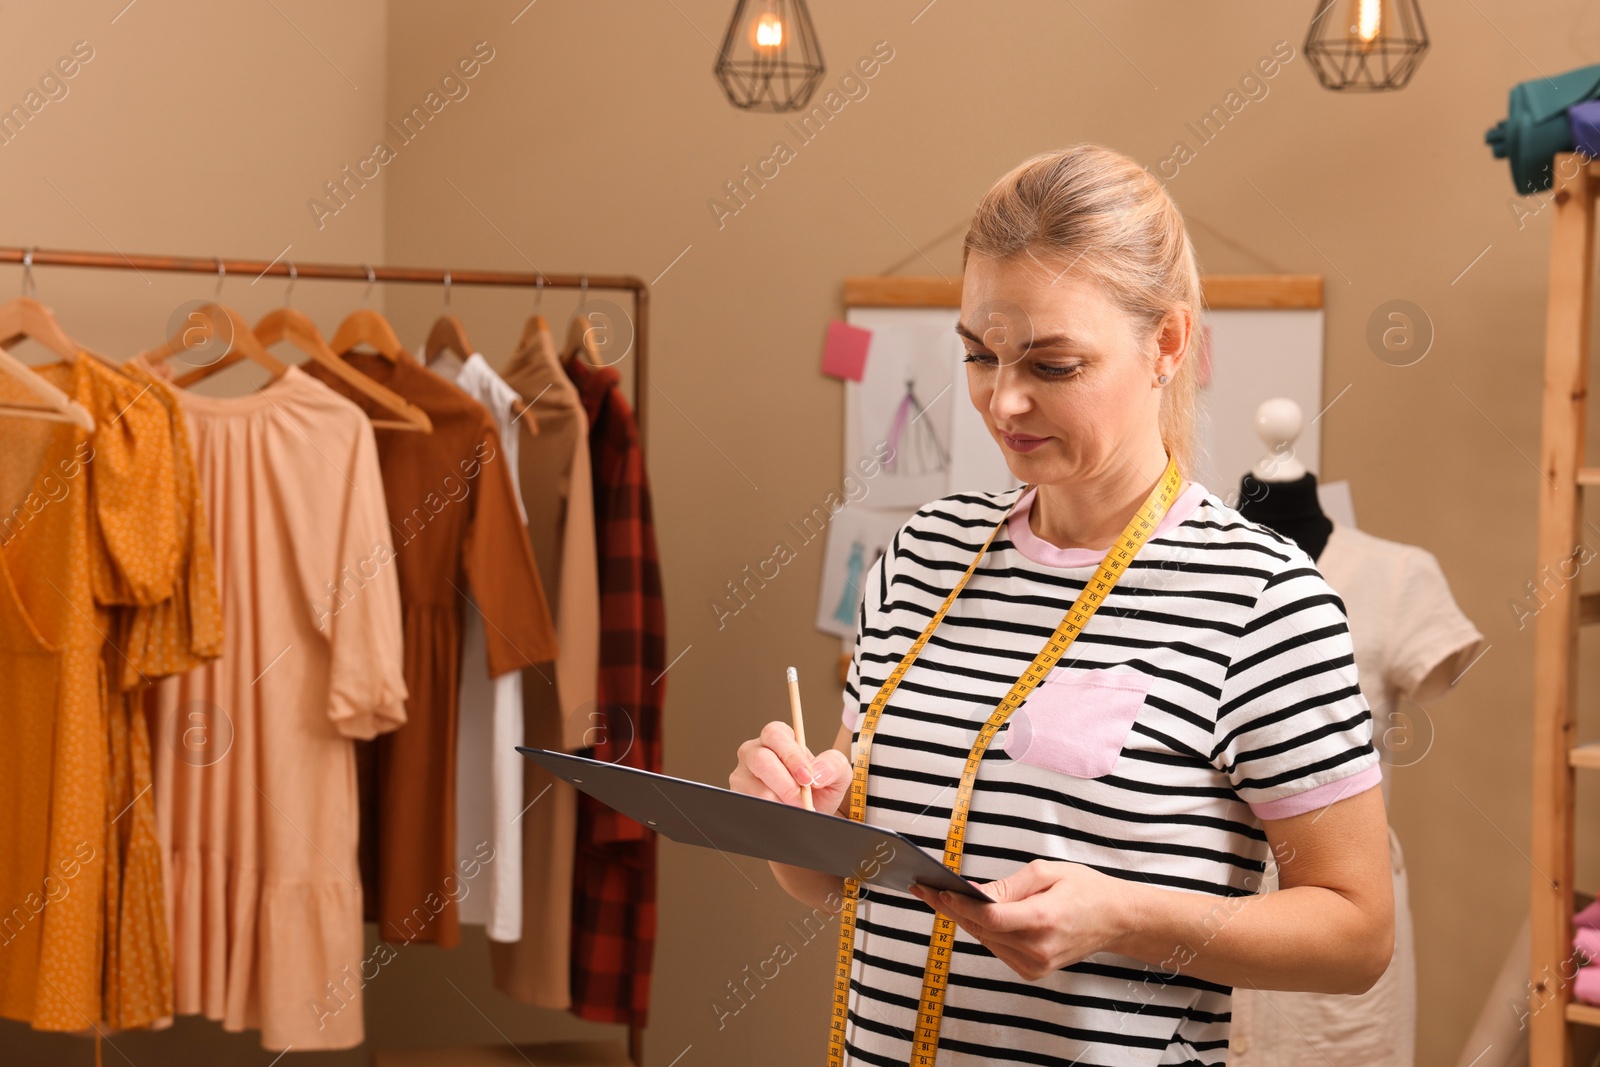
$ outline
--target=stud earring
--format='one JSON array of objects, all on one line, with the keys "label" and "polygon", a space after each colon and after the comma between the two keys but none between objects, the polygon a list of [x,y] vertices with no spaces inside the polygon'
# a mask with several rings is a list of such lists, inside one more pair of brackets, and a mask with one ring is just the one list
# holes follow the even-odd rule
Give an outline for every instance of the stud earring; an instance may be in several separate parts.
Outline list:
[{"label": "stud earring", "polygon": [[1164,374],[1159,376],[1158,377],[1158,383],[1165,384],[1168,380],[1168,376]]}]

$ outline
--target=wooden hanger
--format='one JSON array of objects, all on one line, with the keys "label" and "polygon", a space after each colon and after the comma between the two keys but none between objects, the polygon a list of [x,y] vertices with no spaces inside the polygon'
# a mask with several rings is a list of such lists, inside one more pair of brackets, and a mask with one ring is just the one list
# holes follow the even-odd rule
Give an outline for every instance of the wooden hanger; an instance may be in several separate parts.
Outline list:
[{"label": "wooden hanger", "polygon": [[593,338],[593,327],[589,320],[580,314],[574,314],[570,321],[564,351],[569,357],[581,352],[586,362],[594,367],[604,366],[606,362]]},{"label": "wooden hanger", "polygon": [[0,415],[37,418],[48,421],[70,422],[92,432],[96,425],[89,411],[31,368],[5,350],[26,338],[34,340],[64,360],[75,359],[81,348],[64,333],[48,308],[31,298],[23,295],[0,306],[0,371],[26,388],[42,402],[38,405],[0,402]]},{"label": "wooden hanger", "polygon": [[340,325],[328,347],[338,355],[343,356],[364,344],[393,363],[410,356],[387,321],[377,312],[369,308],[360,308],[348,315]]},{"label": "wooden hanger", "polygon": [[190,313],[187,326],[159,346],[142,353],[142,357],[151,364],[158,364],[183,352],[197,348],[214,338],[226,338],[229,348],[220,358],[174,378],[174,384],[185,388],[226,367],[248,359],[265,368],[274,380],[286,372],[288,365],[271,355],[253,334],[248,324],[238,312],[229,307],[212,303]]},{"label": "wooden hanger", "polygon": [[519,342],[519,349],[525,349],[531,346],[539,333],[549,331],[548,323],[542,315],[536,313],[527,320]]},{"label": "wooden hanger", "polygon": [[[535,313],[527,319],[519,343],[519,351],[525,350],[531,347],[541,334],[548,335],[549,329],[547,321],[538,310],[542,304],[543,277],[541,273],[538,280],[535,304]],[[538,398],[537,396],[531,401],[526,402],[517,413],[518,420],[529,411]],[[525,423],[531,433],[538,434],[536,419],[528,419]]]},{"label": "wooden hanger", "polygon": [[[548,323],[541,314],[535,313],[526,322],[519,343],[519,351],[528,349],[533,345],[541,333],[548,335]],[[519,420],[531,410],[533,403],[537,402],[538,397],[512,407]],[[525,423],[531,435],[539,434],[536,419],[529,419]]]},{"label": "wooden hanger", "polygon": [[433,425],[425,412],[385,386],[350,366],[325,341],[312,320],[293,308],[283,307],[270,312],[257,322],[253,332],[262,345],[269,347],[287,339],[308,355],[312,361],[326,368],[334,376],[358,392],[399,416],[399,420],[371,420],[375,428],[410,430],[431,433]]},{"label": "wooden hanger", "polygon": [[534,312],[526,322],[519,344],[519,350],[528,348],[540,332],[548,332],[549,327],[547,321],[541,314],[542,306],[542,292],[544,285],[544,278],[541,272],[537,278]]},{"label": "wooden hanger", "polygon": [[0,347],[9,348],[25,339],[32,339],[63,359],[75,359],[80,347],[65,334],[49,309],[31,296],[19,296],[0,306]]},{"label": "wooden hanger", "polygon": [[[454,315],[447,313],[437,319],[424,345],[424,365],[430,366],[444,351],[453,351],[463,363],[477,351],[467,339],[463,326]],[[519,399],[514,399],[509,406],[514,421],[520,420],[528,411],[529,405]],[[524,424],[530,435],[537,436],[539,431],[535,420],[529,420]]]},{"label": "wooden hanger", "polygon": [[447,351],[453,351],[463,363],[476,351],[468,340],[460,320],[452,314],[447,313],[440,316],[434,324],[426,340],[424,350],[424,363],[431,365],[437,357]]}]

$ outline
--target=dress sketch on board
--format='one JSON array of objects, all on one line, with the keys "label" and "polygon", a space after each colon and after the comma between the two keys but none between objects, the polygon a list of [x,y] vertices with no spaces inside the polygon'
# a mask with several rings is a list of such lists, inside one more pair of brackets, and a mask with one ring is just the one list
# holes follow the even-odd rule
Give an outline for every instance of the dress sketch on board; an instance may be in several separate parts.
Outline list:
[{"label": "dress sketch on board", "polygon": [[896,407],[890,428],[886,437],[891,449],[890,456],[883,463],[884,471],[897,476],[917,476],[945,471],[949,464],[949,455],[931,424],[918,425],[926,410],[916,396],[914,379],[907,377],[905,392]]},{"label": "dress sketch on board", "polygon": [[861,597],[860,585],[864,570],[864,545],[860,539],[854,539],[851,544],[846,570],[845,583],[833,616],[837,621],[846,625],[854,625],[856,618],[856,610]]}]

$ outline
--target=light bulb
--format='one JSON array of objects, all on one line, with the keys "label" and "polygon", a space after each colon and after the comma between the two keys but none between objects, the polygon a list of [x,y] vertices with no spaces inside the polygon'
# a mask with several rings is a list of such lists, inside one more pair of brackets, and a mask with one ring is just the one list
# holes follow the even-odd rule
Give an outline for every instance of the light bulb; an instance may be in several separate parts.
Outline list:
[{"label": "light bulb", "polygon": [[1351,28],[1352,33],[1364,47],[1370,47],[1379,35],[1381,29],[1382,13],[1381,0],[1355,0],[1356,8],[1355,24]]},{"label": "light bulb", "polygon": [[767,11],[757,19],[753,27],[753,39],[756,47],[763,50],[774,50],[782,46],[784,34],[782,20],[775,14]]}]

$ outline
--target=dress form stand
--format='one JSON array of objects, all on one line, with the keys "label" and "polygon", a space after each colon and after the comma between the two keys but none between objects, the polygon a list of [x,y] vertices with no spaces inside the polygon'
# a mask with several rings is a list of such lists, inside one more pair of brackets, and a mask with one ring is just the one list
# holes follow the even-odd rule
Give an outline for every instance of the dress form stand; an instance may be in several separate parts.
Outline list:
[{"label": "dress form stand", "polygon": [[1295,455],[1292,446],[1303,429],[1303,416],[1298,404],[1286,398],[1266,400],[1258,407],[1255,420],[1256,430],[1270,451],[1241,480],[1238,510],[1245,518],[1272,529],[1294,541],[1314,560],[1320,556],[1333,529],[1333,523],[1323,511],[1318,500],[1317,479]]},{"label": "dress form stand", "polygon": [[[1358,683],[1373,714],[1373,742],[1384,764],[1383,788],[1386,807],[1394,771],[1424,757],[1433,738],[1421,706],[1446,694],[1470,664],[1483,637],[1455,604],[1439,562],[1423,548],[1385,540],[1330,519],[1318,502],[1316,478],[1294,455],[1292,445],[1304,427],[1299,405],[1282,398],[1265,401],[1256,412],[1256,429],[1271,451],[1241,480],[1240,514],[1293,540],[1313,561],[1346,609]],[[1396,921],[1395,950],[1385,974],[1365,993],[1355,996],[1234,989],[1230,1063],[1237,1067],[1298,1067],[1308,1060],[1366,1067],[1414,1067],[1416,1019],[1415,953],[1407,874],[1399,838],[1389,830]],[[1277,869],[1269,863],[1264,890],[1277,888]]]}]

